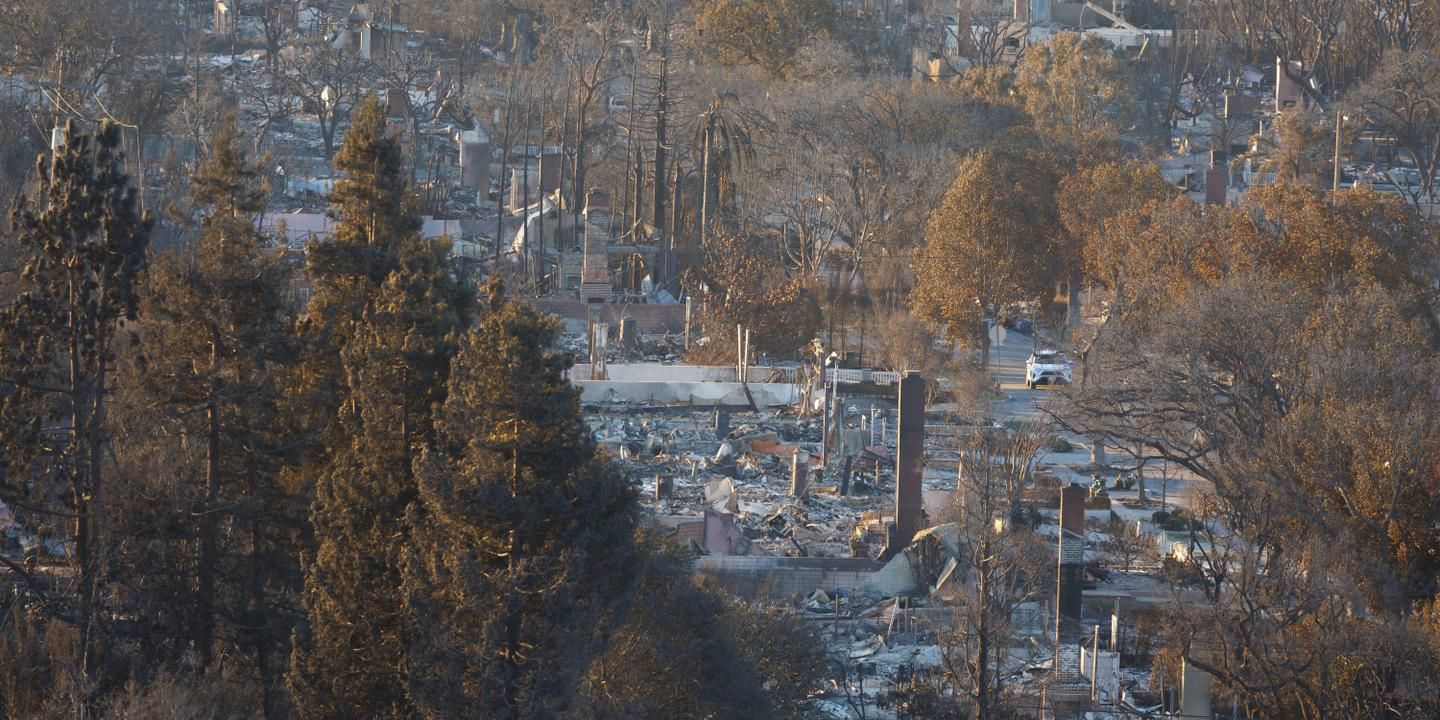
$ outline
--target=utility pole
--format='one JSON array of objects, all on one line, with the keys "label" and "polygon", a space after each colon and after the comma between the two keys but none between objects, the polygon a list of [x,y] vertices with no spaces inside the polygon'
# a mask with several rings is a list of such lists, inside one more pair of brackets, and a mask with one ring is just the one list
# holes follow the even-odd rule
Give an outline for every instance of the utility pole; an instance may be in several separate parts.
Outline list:
[{"label": "utility pole", "polygon": [[830,441],[833,387],[834,383],[831,378],[832,370],[838,370],[840,363],[840,357],[832,351],[823,363],[823,381],[824,396],[822,424],[821,459],[822,468],[828,467],[828,456]]},{"label": "utility pole", "polygon": [[[526,102],[526,120],[524,136],[524,145],[525,149],[522,186],[523,195],[521,202],[520,225],[524,233],[521,250],[522,270],[530,265],[530,237],[528,223],[530,208],[529,198],[530,188],[531,142],[531,131],[534,109],[532,103]],[[543,157],[543,150],[538,157]]]},{"label": "utility pole", "polygon": [[545,227],[546,215],[545,206],[546,190],[544,186],[544,172],[547,129],[545,125],[545,109],[546,105],[543,100],[539,105],[539,115],[538,122],[541,172],[539,182],[540,190],[538,231],[536,257],[532,272],[536,297],[542,296],[542,286],[545,273],[546,256],[545,247]]},{"label": "utility pole", "polygon": [[[505,119],[501,143],[501,166],[496,205],[497,207],[496,232],[492,271],[498,271],[500,258],[506,205],[505,199],[506,195],[508,163],[511,151],[511,133],[513,100],[517,77],[515,71],[512,70],[507,90],[505,106]],[[498,122],[498,112],[496,118]]]},{"label": "utility pole", "polygon": [[[565,284],[566,280],[564,264],[565,242],[565,216],[575,204],[565,192],[569,149],[569,132],[571,121],[571,86],[569,78],[574,76],[567,76],[566,93],[564,99],[564,110],[560,128],[560,169],[556,199],[557,211],[557,229],[555,234],[556,250],[556,277],[555,290],[556,294],[568,293]],[[578,227],[572,227],[573,234],[578,240]]]},{"label": "utility pole", "polygon": [[1093,704],[1098,698],[1098,652],[1099,626],[1094,627],[1094,634],[1092,643],[1091,672],[1091,699]]}]

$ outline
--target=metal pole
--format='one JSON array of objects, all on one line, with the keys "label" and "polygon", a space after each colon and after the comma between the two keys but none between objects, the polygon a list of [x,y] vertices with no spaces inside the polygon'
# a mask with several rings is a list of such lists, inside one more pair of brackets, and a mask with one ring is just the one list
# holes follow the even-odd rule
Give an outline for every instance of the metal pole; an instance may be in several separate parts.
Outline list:
[{"label": "metal pole", "polygon": [[739,358],[741,353],[743,353],[743,334],[741,325],[737,324],[736,328],[737,338],[737,352],[736,361],[737,381],[744,381],[743,375],[741,375]]},{"label": "metal pole", "polygon": [[1338,102],[1335,109],[1335,126],[1334,149],[1332,173],[1332,191],[1338,191],[1339,187],[1341,174],[1339,165],[1340,159],[1342,129],[1344,118]]},{"label": "metal pole", "polygon": [[1114,601],[1114,606],[1112,618],[1110,645],[1110,650],[1118,652],[1119,615],[1119,599],[1117,596]]},{"label": "metal pole", "polygon": [[828,446],[829,436],[831,381],[829,364],[827,363],[824,369],[822,425],[821,452],[822,468],[826,466],[828,459]]},{"label": "metal pole", "polygon": [[750,339],[750,329],[746,328],[744,336],[744,344],[741,359],[741,382],[748,382],[748,364],[751,356]]}]

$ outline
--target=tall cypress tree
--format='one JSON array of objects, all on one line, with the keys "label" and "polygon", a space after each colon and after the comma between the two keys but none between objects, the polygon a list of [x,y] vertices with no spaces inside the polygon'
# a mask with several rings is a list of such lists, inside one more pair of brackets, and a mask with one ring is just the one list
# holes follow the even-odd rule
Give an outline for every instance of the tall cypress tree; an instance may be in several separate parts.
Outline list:
[{"label": "tall cypress tree", "polygon": [[67,128],[68,145],[38,163],[39,192],[35,199],[22,202],[12,216],[12,247],[23,265],[16,298],[0,312],[0,429],[5,433],[7,502],[20,507],[43,507],[59,497],[68,520],[76,572],[74,590],[56,601],[61,616],[75,625],[79,639],[73,666],[85,683],[104,683],[99,664],[110,627],[99,607],[105,597],[105,554],[99,546],[106,517],[105,452],[111,436],[105,408],[114,368],[114,342],[121,319],[134,319],[138,308],[137,279],[145,265],[150,220],[144,215],[123,168],[119,128],[105,123],[92,135],[81,135],[73,121]]},{"label": "tall cypress tree", "polygon": [[416,495],[411,460],[432,442],[434,408],[442,401],[456,334],[467,325],[473,298],[447,271],[445,244],[421,239],[398,143],[385,135],[384,115],[378,103],[369,100],[358,108],[336,161],[343,175],[332,198],[338,223],[332,239],[311,246],[309,269],[315,292],[302,327],[310,346],[297,389],[319,430],[314,455],[315,498],[311,513],[317,550],[306,572],[304,603],[308,624],[298,635],[288,679],[298,711],[307,718],[406,717],[415,714],[406,689],[406,655],[410,634],[399,592],[401,554],[410,534],[404,518]]},{"label": "tall cypress tree", "polygon": [[[154,575],[158,584],[181,584],[186,591],[165,607],[152,603],[135,611],[158,628],[180,621],[173,634],[196,652],[201,669],[208,665],[219,644],[227,656],[240,649],[251,660],[264,691],[267,713],[276,710],[281,670],[276,651],[288,638],[283,610],[298,583],[294,527],[303,520],[292,496],[279,486],[279,470],[285,459],[278,432],[277,377],[294,353],[289,335],[293,321],[284,301],[285,270],[262,252],[254,216],[264,208],[264,186],[255,163],[245,155],[243,138],[230,118],[218,128],[209,153],[192,178],[195,203],[206,212],[194,254],[160,256],[154,260],[142,296],[143,321],[137,327],[140,352],[134,405],[138,446],[131,453],[158,455],[176,463],[161,481],[172,484],[163,496],[177,499],[174,507],[155,507],[141,498],[128,514],[170,532],[147,532],[141,527],[125,538],[137,576]],[[179,554],[154,546],[162,541],[186,546]],[[197,444],[177,441],[185,437],[199,438]]]},{"label": "tall cypress tree", "polygon": [[603,646],[612,620],[623,614],[633,584],[636,502],[626,482],[597,452],[579,413],[578,394],[563,376],[569,359],[552,351],[557,327],[527,305],[504,301],[494,286],[489,306],[475,331],[466,335],[451,374],[449,394],[438,424],[437,443],[416,461],[419,497],[410,518],[411,538],[405,566],[406,603],[416,632],[411,645],[409,676],[411,694],[426,718],[555,718],[574,697],[578,676]]}]

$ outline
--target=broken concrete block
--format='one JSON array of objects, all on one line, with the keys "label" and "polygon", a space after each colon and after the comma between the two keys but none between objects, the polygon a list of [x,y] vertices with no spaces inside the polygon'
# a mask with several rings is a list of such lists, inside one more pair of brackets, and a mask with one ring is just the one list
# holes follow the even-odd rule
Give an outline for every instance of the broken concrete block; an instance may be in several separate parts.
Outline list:
[{"label": "broken concrete block", "polygon": [[738,513],[738,496],[733,482],[728,477],[709,482],[704,491],[706,503],[717,510],[733,514]]}]

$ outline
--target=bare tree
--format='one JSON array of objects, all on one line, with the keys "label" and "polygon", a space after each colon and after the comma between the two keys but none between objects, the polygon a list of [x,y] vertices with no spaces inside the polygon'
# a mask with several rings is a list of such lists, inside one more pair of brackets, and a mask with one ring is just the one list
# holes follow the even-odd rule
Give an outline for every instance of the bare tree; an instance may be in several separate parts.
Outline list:
[{"label": "bare tree", "polygon": [[1440,86],[1440,60],[1433,51],[1415,50],[1410,52],[1394,51],[1386,53],[1379,69],[1362,87],[1355,102],[1367,119],[1391,133],[1399,147],[1409,152],[1419,173],[1419,191],[1410,197],[1418,208],[1423,198],[1433,200],[1435,175],[1440,169]]},{"label": "bare tree", "polygon": [[319,130],[319,138],[327,161],[333,157],[338,129],[346,122],[349,114],[365,87],[365,81],[371,72],[370,63],[357,53],[332,47],[324,43],[313,43],[298,52],[294,60],[284,63],[277,78],[282,90],[296,98],[301,112],[316,119]]},{"label": "bare tree", "polygon": [[971,67],[990,67],[1004,63],[1013,64],[1019,60],[1028,36],[1029,23],[1015,19],[1008,3],[999,3],[988,0],[958,0],[955,4],[957,27],[955,40],[958,58],[965,61],[969,67],[951,66],[956,72],[963,71]]},{"label": "bare tree", "polygon": [[[1141,333],[1128,321],[1110,331],[1090,354],[1089,382],[1068,392],[1069,409],[1059,415],[1070,428],[1103,432],[1140,459],[1164,459],[1187,468],[1214,492],[1200,493],[1179,569],[1210,601],[1177,638],[1189,662],[1210,672],[1246,700],[1297,717],[1352,717],[1358,708],[1388,704],[1391,717],[1413,717],[1428,702],[1412,690],[1426,683],[1416,679],[1411,640],[1389,645],[1404,634],[1417,605],[1433,602],[1437,592],[1432,555],[1440,545],[1433,478],[1440,459],[1428,401],[1432,382],[1410,374],[1430,354],[1425,323],[1406,320],[1404,287],[1311,285],[1239,268],[1195,290],[1179,303],[1160,307]],[[1333,668],[1352,663],[1357,673],[1336,673]],[[1236,252],[1258,252],[1253,238]],[[1429,265],[1425,255],[1415,254],[1410,262]]]},{"label": "bare tree", "polygon": [[300,98],[289,93],[282,77],[266,72],[254,74],[248,81],[237,83],[241,105],[253,124],[253,147],[257,152],[264,146],[275,124],[287,121],[300,112],[302,107]]},{"label": "bare tree", "polygon": [[957,488],[951,512],[958,523],[965,587],[955,594],[955,630],[947,635],[942,645],[945,672],[972,710],[970,716],[982,720],[998,717],[1010,696],[999,670],[1011,655],[1015,638],[1013,618],[1022,605],[1042,597],[1053,558],[1025,520],[1020,501],[1030,479],[1034,464],[1041,456],[1046,433],[1042,427],[1026,425],[1013,432],[989,427],[978,428],[960,441]]},{"label": "bare tree", "polygon": [[1281,61],[1282,72],[1309,97],[1319,99],[1323,88],[1321,82],[1333,78],[1336,46],[1342,34],[1346,10],[1353,4],[1352,0],[1222,0],[1193,7],[1197,11],[1206,13],[1205,30],[1225,40],[1231,48],[1245,57],[1267,61],[1277,58]]},{"label": "bare tree", "polygon": [[1134,524],[1117,521],[1109,523],[1106,529],[1108,536],[1101,544],[1101,550],[1113,565],[1126,572],[1130,571],[1138,561],[1155,552],[1155,542],[1153,538],[1138,532]]},{"label": "bare tree", "polygon": [[261,33],[266,51],[266,69],[273,75],[277,70],[277,63],[284,41],[290,38],[297,30],[298,0],[259,0],[255,8],[261,28]]},{"label": "bare tree", "polygon": [[60,4],[8,2],[0,5],[0,30],[6,38],[3,60],[10,70],[33,72],[41,79],[55,84],[52,98],[58,105],[84,106],[112,75],[126,73],[137,59],[154,48],[165,33],[178,31],[168,20],[175,13],[122,0],[77,0]]},{"label": "bare tree", "polygon": [[[553,56],[557,68],[564,74],[566,92],[561,104],[568,107],[574,130],[571,145],[574,149],[571,172],[573,191],[581,196],[587,191],[587,177],[592,145],[597,139],[599,106],[609,100],[609,85],[621,70],[613,51],[629,31],[622,7],[604,4],[597,16],[588,13],[586,3],[580,3],[553,17],[542,38],[542,51]],[[570,202],[575,203],[578,197],[572,197]]]},{"label": "bare tree", "polygon": [[[396,48],[386,54],[386,61],[378,70],[387,91],[399,93],[403,111],[408,122],[412,145],[417,148],[422,139],[421,130],[422,123],[437,121],[446,109],[457,107],[457,87],[445,79],[432,55],[426,51],[410,52],[402,48]],[[412,160],[419,161],[420,152],[412,153]]]},{"label": "bare tree", "polygon": [[1381,41],[1380,46],[1385,49],[1393,49],[1403,52],[1434,46],[1438,29],[1435,24],[1440,18],[1440,3],[1435,0],[1362,0],[1354,5],[1373,24]]},{"label": "bare tree", "polygon": [[1205,25],[1208,5],[1206,0],[1173,0],[1170,14],[1172,45],[1171,52],[1149,52],[1136,60],[1145,70],[1144,76],[1151,81],[1141,86],[1155,89],[1158,96],[1152,100],[1159,104],[1151,109],[1151,116],[1162,121],[1169,128],[1182,118],[1193,118],[1212,108],[1211,95],[1198,90],[1210,86],[1226,72],[1234,72],[1236,63],[1222,52],[1221,44]]}]

